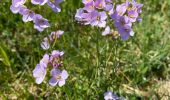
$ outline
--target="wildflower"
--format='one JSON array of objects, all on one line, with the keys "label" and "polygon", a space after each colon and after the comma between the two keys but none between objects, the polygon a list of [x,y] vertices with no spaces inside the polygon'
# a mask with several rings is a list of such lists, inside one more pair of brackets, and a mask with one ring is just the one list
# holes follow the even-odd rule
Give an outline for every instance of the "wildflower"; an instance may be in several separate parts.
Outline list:
[{"label": "wildflower", "polygon": [[31,3],[36,5],[40,4],[38,5],[43,5],[49,1],[47,0],[31,0]]},{"label": "wildflower", "polygon": [[41,32],[46,28],[50,26],[47,19],[43,18],[41,15],[37,14],[34,16],[33,22],[34,20],[34,28]]},{"label": "wildflower", "polygon": [[42,66],[43,64],[46,69],[48,65],[48,64],[50,61],[50,56],[47,54],[46,53],[40,61],[40,63]]},{"label": "wildflower", "polygon": [[50,47],[50,45],[47,37],[46,36],[43,40],[42,44],[41,42],[41,46],[44,50],[48,50]]},{"label": "wildflower", "polygon": [[50,62],[53,67],[56,68],[62,65],[61,56],[65,55],[64,54],[64,52],[62,50],[61,52],[57,50],[53,50],[50,57]]},{"label": "wildflower", "polygon": [[119,100],[119,98],[115,93],[114,95],[111,91],[107,91],[109,92],[104,93],[104,99],[107,100]]},{"label": "wildflower", "polygon": [[99,9],[101,9],[105,8],[106,4],[105,0],[96,0],[95,3],[95,7]]},{"label": "wildflower", "polygon": [[106,13],[103,11],[104,12],[100,12],[94,11],[93,14],[93,19],[92,19],[90,24],[93,26],[105,27],[106,25],[106,21],[105,21],[107,17]]},{"label": "wildflower", "polygon": [[56,39],[60,38],[60,36],[65,32],[61,30],[59,30],[55,32],[51,32],[50,37],[49,35],[50,38],[51,43],[52,42]]},{"label": "wildflower", "polygon": [[22,5],[25,5],[23,4],[27,1],[25,0],[12,0],[12,4],[14,7],[18,7]]},{"label": "wildflower", "polygon": [[22,16],[23,14],[23,17],[22,18],[24,22],[32,21],[34,17],[35,13],[32,11],[26,8],[21,8],[19,12]]},{"label": "wildflower", "polygon": [[62,72],[58,69],[55,68],[51,70],[51,72],[52,78],[49,80],[49,84],[52,86],[54,86],[58,84],[60,87],[64,85],[65,84],[65,80],[68,78],[68,74],[66,70],[63,70]]},{"label": "wildflower", "polygon": [[45,77],[46,73],[46,69],[43,64],[37,64],[35,69],[33,71],[33,75],[36,79],[36,83],[39,84],[41,84],[43,81]]},{"label": "wildflower", "polygon": [[26,7],[22,5],[17,7],[16,8],[13,4],[12,6],[11,4],[10,9],[12,12],[12,13],[16,14],[20,12],[20,9],[24,9]]},{"label": "wildflower", "polygon": [[78,8],[75,16],[75,19],[78,21],[83,21],[82,14],[84,13],[84,9],[83,8],[79,8],[79,10]]},{"label": "wildflower", "polygon": [[131,36],[134,36],[134,32],[130,26],[126,25],[123,27],[118,29],[118,31],[120,35],[123,40],[129,40],[127,39]]},{"label": "wildflower", "polygon": [[131,22],[136,22],[137,17],[138,19],[138,15],[137,11],[133,10],[129,10],[131,11],[128,11],[128,16]]},{"label": "wildflower", "polygon": [[59,5],[62,1],[63,3],[63,0],[52,0],[54,1],[49,0],[47,3],[52,9],[54,12],[61,12],[61,9]]},{"label": "wildflower", "polygon": [[114,9],[112,8],[114,8],[113,4],[109,3],[108,5],[107,3],[104,9],[107,13],[108,11],[109,16],[110,15],[114,13]]},{"label": "wildflower", "polygon": [[94,3],[94,1],[92,1],[90,2],[86,4],[85,3],[85,7],[83,9],[87,11],[87,12],[91,12],[95,10]]},{"label": "wildflower", "polygon": [[116,13],[121,16],[123,16],[125,13],[127,9],[127,5],[128,4],[124,3],[120,5],[117,5],[116,8]]}]

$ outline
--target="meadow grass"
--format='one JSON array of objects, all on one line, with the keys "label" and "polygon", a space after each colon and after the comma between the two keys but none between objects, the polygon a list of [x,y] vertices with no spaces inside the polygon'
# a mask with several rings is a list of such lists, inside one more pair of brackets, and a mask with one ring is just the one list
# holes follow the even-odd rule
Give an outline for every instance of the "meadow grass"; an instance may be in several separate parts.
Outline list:
[{"label": "meadow grass", "polygon": [[[119,37],[116,41],[109,37],[105,37],[101,36],[101,30],[97,28],[88,26],[83,26],[75,21],[74,16],[78,8],[82,7],[81,0],[67,0],[61,4],[62,12],[60,13],[55,13],[47,6],[35,6],[27,3],[28,7],[47,18],[52,26],[41,33],[33,28],[33,23],[29,22],[27,23],[23,23],[21,15],[17,14],[12,14],[9,8],[11,4],[10,0],[1,0],[0,3],[0,99],[41,99],[72,100],[103,100],[103,95],[106,91],[110,90],[122,97],[126,98],[129,100],[154,100],[152,99],[158,100],[162,97],[157,93],[157,89],[159,86],[159,82],[169,81],[170,77],[170,41],[169,43],[170,35],[170,0],[138,0],[139,2],[144,4],[142,15],[143,21],[140,23],[136,23],[134,27],[135,36],[130,38],[128,41],[122,41]],[[63,50],[65,53],[63,58],[64,68],[69,72],[69,77],[66,83],[63,87],[57,87],[59,86],[52,87],[47,83],[50,77],[49,73],[41,85],[37,85],[32,75],[32,72],[36,65],[45,53],[45,51],[41,49],[40,44],[43,38],[52,32],[59,29],[64,30],[64,34],[56,44],[54,49]],[[121,2],[117,0],[116,2]]]}]

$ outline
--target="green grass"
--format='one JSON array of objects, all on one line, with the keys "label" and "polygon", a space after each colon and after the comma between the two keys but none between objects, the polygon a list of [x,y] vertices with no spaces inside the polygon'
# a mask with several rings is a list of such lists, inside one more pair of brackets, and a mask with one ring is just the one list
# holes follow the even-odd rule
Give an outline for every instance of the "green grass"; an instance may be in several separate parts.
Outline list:
[{"label": "green grass", "polygon": [[[157,87],[159,81],[168,81],[170,78],[170,41],[169,43],[170,35],[170,4],[169,0],[162,0],[164,1],[154,0],[145,1],[143,0],[138,0],[139,2],[144,4],[142,16],[143,21],[134,25],[135,36],[130,38],[127,42],[120,39],[114,40],[108,37],[102,37],[100,34],[101,30],[87,26],[80,25],[75,21],[74,16],[78,8],[82,7],[81,0],[67,0],[61,4],[62,9],[62,13],[55,13],[47,6],[34,6],[27,2],[27,6],[36,12],[42,15],[50,21],[51,27],[40,33],[33,28],[33,22],[23,23],[22,18],[19,14],[12,14],[9,8],[11,3],[10,0],[2,0],[0,3],[0,99],[16,99],[14,98],[23,99],[52,99],[56,98],[58,100],[103,100],[103,95],[107,90],[111,90],[117,94],[130,100],[149,99],[160,98],[155,90]],[[61,87],[56,86],[54,87],[49,86],[48,81],[50,78],[49,72],[42,85],[37,85],[32,75],[32,72],[36,65],[42,57],[45,52],[41,49],[40,44],[43,38],[52,32],[59,29],[64,30],[64,34],[57,43],[54,48],[55,49],[63,50],[65,54],[63,58],[64,65],[62,68],[67,70],[69,74],[69,78],[66,82],[65,86]],[[149,93],[147,96],[143,93]],[[98,51],[96,48],[98,43]]]}]

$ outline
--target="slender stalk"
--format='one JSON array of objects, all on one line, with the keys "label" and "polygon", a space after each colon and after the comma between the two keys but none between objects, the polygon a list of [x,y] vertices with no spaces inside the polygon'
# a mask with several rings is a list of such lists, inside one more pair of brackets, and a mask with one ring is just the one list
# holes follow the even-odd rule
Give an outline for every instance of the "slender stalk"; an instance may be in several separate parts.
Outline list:
[{"label": "slender stalk", "polygon": [[99,46],[99,32],[100,32],[99,28],[97,28],[96,37],[96,53],[97,57],[96,62],[96,73],[95,78],[99,77],[98,76],[99,69],[100,63],[100,59]]}]

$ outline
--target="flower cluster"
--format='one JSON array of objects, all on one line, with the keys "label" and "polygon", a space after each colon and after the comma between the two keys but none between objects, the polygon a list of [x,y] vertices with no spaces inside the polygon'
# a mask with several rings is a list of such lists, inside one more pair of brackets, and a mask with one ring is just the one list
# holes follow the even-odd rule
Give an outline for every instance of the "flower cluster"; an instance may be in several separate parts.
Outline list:
[{"label": "flower cluster", "polygon": [[114,25],[115,25],[120,35],[123,40],[127,40],[129,37],[134,35],[134,32],[132,28],[132,23],[136,22],[137,21],[141,21],[141,18],[139,18],[139,14],[141,13],[141,9],[143,5],[144,4],[139,4],[134,1],[130,2],[127,1],[124,3],[116,6],[116,10],[115,11],[111,16],[111,17],[114,21]]},{"label": "flower cluster", "polygon": [[[20,14],[23,16],[22,18],[24,22],[33,21],[34,25],[34,28],[41,32],[46,28],[50,27],[50,24],[49,24],[47,19],[43,18],[40,14],[37,14],[33,11],[29,9],[25,6],[24,5],[26,2],[26,0],[12,0],[12,5],[10,7],[11,11],[15,14],[19,13]],[[46,3],[54,10],[52,11],[59,12],[61,11],[61,7],[60,9],[59,4],[63,1],[61,0],[56,0],[53,2],[49,0],[32,0],[30,1],[34,4],[44,5]]]},{"label": "flower cluster", "polygon": [[[137,3],[133,0],[130,3],[128,0],[124,3],[123,4],[119,4],[115,6],[117,8],[114,8],[113,2],[110,0],[82,0],[84,7],[77,10],[77,12],[75,16],[75,19],[79,22],[85,25],[97,26],[105,29],[102,33],[103,36],[110,35],[110,34],[115,36],[115,32],[119,31],[118,32],[119,34],[123,40],[126,40],[130,37],[128,36],[133,36],[134,34],[132,27],[132,23],[136,22],[137,21],[141,21],[141,18],[139,18],[139,14],[141,13],[141,9],[143,5]],[[112,21],[110,22],[114,21],[114,27],[118,28],[117,29],[117,31],[112,31],[114,30],[109,27],[111,26],[108,26],[109,22],[107,23],[107,21]],[[106,19],[108,18],[109,20]],[[111,17],[108,17],[109,16]]]},{"label": "flower cluster", "polygon": [[111,0],[95,0],[97,1],[89,0],[83,0],[84,8],[82,8],[78,9],[76,14],[75,16],[76,20],[86,25],[90,25],[89,24],[93,26],[104,27],[106,26],[107,12],[110,14],[114,13],[113,12],[113,5]]},{"label": "flower cluster", "polygon": [[[36,83],[38,84],[42,83],[45,77],[47,68],[48,66],[52,66],[54,68],[51,71],[52,78],[50,79],[49,84],[52,86],[54,86],[58,84],[59,86],[63,86],[65,84],[65,80],[68,78],[68,74],[66,70],[61,71],[60,68],[63,64],[62,59],[61,61],[61,57],[65,54],[63,53],[65,52],[57,50],[53,50],[50,54],[45,54],[41,60],[40,59],[39,65],[38,63],[36,67],[33,71],[33,75],[36,79]],[[55,41],[55,39],[59,38],[63,33],[63,31],[59,30],[60,31],[53,32],[49,35],[49,39],[51,42]],[[46,50],[50,47],[50,44],[47,37],[45,37],[43,42],[41,44],[42,48]]]},{"label": "flower cluster", "polygon": [[51,34],[47,37],[44,38],[41,44],[41,46],[44,50],[48,50],[50,47],[50,43],[54,43],[59,37],[60,39],[60,36],[65,32],[61,30],[59,30],[55,32],[51,32]]}]

